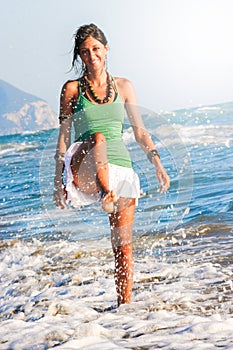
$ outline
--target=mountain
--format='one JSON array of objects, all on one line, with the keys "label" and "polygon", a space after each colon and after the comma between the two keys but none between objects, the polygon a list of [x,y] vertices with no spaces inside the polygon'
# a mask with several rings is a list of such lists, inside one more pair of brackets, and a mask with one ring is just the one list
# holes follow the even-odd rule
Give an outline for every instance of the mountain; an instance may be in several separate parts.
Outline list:
[{"label": "mountain", "polygon": [[58,126],[58,118],[49,105],[46,101],[23,91],[0,79],[0,135],[6,135],[25,132],[26,131],[34,131],[46,129],[54,128]]}]

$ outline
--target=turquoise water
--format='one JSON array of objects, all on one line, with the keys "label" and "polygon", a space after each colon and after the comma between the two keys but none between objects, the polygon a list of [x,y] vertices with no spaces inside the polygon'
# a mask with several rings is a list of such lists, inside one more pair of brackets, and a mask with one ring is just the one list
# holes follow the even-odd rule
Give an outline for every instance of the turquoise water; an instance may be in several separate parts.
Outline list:
[{"label": "turquoise water", "polygon": [[[232,149],[233,129],[232,120],[233,104],[225,104],[212,107],[207,107],[156,114],[149,111],[143,110],[145,123],[160,152],[163,163],[171,178],[171,187],[168,193],[164,195],[158,193],[159,188],[154,173],[154,169],[149,163],[138,145],[134,142],[132,132],[129,125],[125,125],[125,140],[130,150],[135,168],[139,175],[141,180],[142,195],[139,201],[134,229],[135,235],[150,234],[155,235],[160,232],[171,233],[175,228],[188,226],[196,227],[202,222],[212,226],[223,226],[232,224],[232,193],[233,185],[232,170],[233,158]],[[52,200],[52,193],[54,166],[53,156],[57,138],[58,129],[29,134],[5,136],[0,137],[1,175],[1,222],[0,237],[4,239],[9,238],[23,238],[40,237],[46,239],[62,235],[66,239],[75,240],[85,238],[101,237],[108,234],[108,218],[101,210],[99,205],[94,205],[83,210],[76,210],[70,209],[62,212],[54,207]]]}]

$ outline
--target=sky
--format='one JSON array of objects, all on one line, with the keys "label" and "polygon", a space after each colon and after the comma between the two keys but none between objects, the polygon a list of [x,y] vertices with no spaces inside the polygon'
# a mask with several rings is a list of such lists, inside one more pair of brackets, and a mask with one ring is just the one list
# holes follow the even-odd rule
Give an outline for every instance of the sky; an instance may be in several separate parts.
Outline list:
[{"label": "sky", "polygon": [[70,72],[72,58],[73,36],[78,27],[84,24],[95,23],[104,31],[109,43],[108,64],[109,72],[115,76],[125,77],[131,80],[136,90],[139,105],[153,111],[167,111],[233,101],[233,47],[232,43],[233,27],[233,0],[97,0],[82,1],[78,0],[0,0],[0,40],[1,44],[0,65],[0,78],[20,89],[46,100],[58,114],[59,96],[62,85],[68,80],[75,78],[75,74]]}]

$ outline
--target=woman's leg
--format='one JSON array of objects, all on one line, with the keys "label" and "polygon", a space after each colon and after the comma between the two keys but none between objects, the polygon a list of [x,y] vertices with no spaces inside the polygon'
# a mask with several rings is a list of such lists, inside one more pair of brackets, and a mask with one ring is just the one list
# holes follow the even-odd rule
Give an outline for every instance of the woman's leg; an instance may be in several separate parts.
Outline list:
[{"label": "woman's leg", "polygon": [[132,243],[132,232],[134,220],[135,206],[135,199],[127,198],[120,198],[117,202],[116,208],[116,212],[115,212],[109,216],[110,223],[111,227],[111,234],[112,246],[115,258],[115,279],[117,295],[117,299],[118,305],[130,302],[131,298],[133,282],[133,270],[134,266],[133,262]]},{"label": "woman's leg", "polygon": [[87,140],[82,143],[75,154],[73,156],[71,162],[71,167],[73,175],[74,183],[78,187],[83,191],[89,194],[93,194],[99,192],[99,191],[103,194],[102,203],[105,210],[112,212],[113,207],[109,209],[109,204],[113,204],[117,200],[116,196],[115,191],[110,191],[109,186],[108,162],[107,157],[107,152],[106,141],[105,136],[101,133],[97,132],[87,138]]}]

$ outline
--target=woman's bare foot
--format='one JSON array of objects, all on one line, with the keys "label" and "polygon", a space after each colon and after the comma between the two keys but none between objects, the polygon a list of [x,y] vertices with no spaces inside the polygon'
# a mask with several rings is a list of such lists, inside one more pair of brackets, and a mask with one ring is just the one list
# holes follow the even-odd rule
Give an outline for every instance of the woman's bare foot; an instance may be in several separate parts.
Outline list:
[{"label": "woman's bare foot", "polygon": [[109,213],[113,213],[114,211],[114,203],[118,202],[117,201],[117,196],[115,191],[113,190],[106,193],[106,192],[102,194],[101,198],[102,204],[102,206],[105,212]]}]

